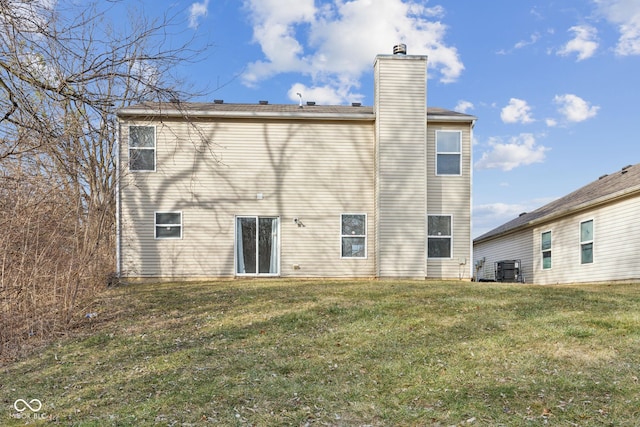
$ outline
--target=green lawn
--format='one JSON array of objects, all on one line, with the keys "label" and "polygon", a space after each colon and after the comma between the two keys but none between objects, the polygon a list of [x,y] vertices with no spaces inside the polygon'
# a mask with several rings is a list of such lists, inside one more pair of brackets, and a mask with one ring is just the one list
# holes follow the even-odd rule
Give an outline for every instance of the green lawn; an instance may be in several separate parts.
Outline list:
[{"label": "green lawn", "polygon": [[[98,317],[83,319],[84,324],[71,338],[62,339],[19,362],[2,367],[0,390],[4,405],[0,415],[0,425],[48,424],[94,426],[194,425],[319,426],[503,425],[612,426],[640,425],[640,285],[537,286],[513,284],[414,281],[230,280],[217,282],[131,285],[108,290],[94,310]],[[18,399],[42,401],[42,410],[17,412],[13,403]]]}]

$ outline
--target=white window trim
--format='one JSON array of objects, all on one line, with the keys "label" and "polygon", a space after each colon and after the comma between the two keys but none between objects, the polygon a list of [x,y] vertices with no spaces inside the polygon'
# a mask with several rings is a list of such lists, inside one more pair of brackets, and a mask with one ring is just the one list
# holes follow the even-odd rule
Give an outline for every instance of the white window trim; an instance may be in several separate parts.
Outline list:
[{"label": "white window trim", "polygon": [[[358,213],[340,213],[340,221],[339,225],[340,229],[339,249],[340,257],[341,259],[358,260],[364,260],[368,258],[368,238],[367,234],[368,228],[368,218],[366,213]],[[365,235],[346,235],[342,234],[343,216],[347,215],[353,215],[364,216],[364,225]],[[364,256],[360,257],[354,256],[342,256],[342,242],[345,237],[364,237]]]},{"label": "white window trim", "polygon": [[[462,152],[463,148],[462,131],[456,130],[436,130],[435,133],[435,175],[445,177],[462,176]],[[459,167],[460,173],[456,174],[438,174],[438,154],[455,154],[459,155]],[[438,133],[459,133],[460,151],[454,152],[438,152]]]},{"label": "white window trim", "polygon": [[[138,173],[149,173],[156,172],[157,160],[157,127],[154,125],[146,125],[130,124],[128,127],[128,133],[127,137],[128,141],[127,160],[127,168],[129,172]],[[154,164],[152,170],[145,170],[147,169],[139,170],[131,169],[131,158],[130,153],[132,149],[135,150],[154,150]],[[149,127],[153,128],[153,140],[154,144],[153,147],[131,147],[131,137],[130,128],[133,127]]]},{"label": "white window trim", "polygon": [[[279,277],[281,274],[282,265],[281,252],[281,217],[278,215],[263,215],[248,214],[244,215],[234,215],[234,250],[234,267],[233,265],[234,276],[239,277]],[[257,222],[261,218],[271,218],[277,220],[277,231],[276,229],[277,237],[276,247],[278,263],[277,264],[277,272],[271,273],[262,273],[258,272],[254,273],[238,273],[238,243],[237,238],[238,228],[238,218],[254,218]]]},{"label": "white window trim", "polygon": [[[552,270],[553,266],[553,234],[552,230],[547,230],[540,233],[540,252],[541,270],[547,271],[548,270]],[[549,249],[542,250],[542,236],[547,233],[551,234],[550,235],[551,241],[551,245]],[[547,252],[551,253],[551,267],[547,268],[544,267],[544,253]]]},{"label": "white window trim", "polygon": [[[183,237],[183,211],[154,211],[154,240],[181,240]],[[157,214],[168,214],[166,213],[179,214],[180,216],[180,224],[162,224],[156,223],[157,218]],[[157,237],[157,228],[162,226],[169,227],[179,227],[180,231],[180,237]]]},{"label": "white window trim", "polygon": [[[580,265],[590,265],[595,264],[595,250],[594,252],[595,244],[594,245],[595,237],[595,220],[592,218],[586,219],[579,222],[579,231],[578,229],[579,235],[579,259]],[[582,263],[582,246],[590,243],[592,244],[592,261],[589,263]],[[592,222],[592,240],[582,241],[582,224],[587,222]]]},{"label": "white window trim", "polygon": [[[427,230],[427,259],[432,260],[446,260],[454,258],[454,216],[451,214],[427,214],[427,222],[426,226]],[[449,237],[451,243],[450,246],[451,249],[449,257],[429,257],[428,252],[428,241],[430,237],[437,238]],[[428,225],[428,217],[432,216],[443,217],[450,217],[450,224],[451,234],[443,236],[431,235],[429,234]]]}]

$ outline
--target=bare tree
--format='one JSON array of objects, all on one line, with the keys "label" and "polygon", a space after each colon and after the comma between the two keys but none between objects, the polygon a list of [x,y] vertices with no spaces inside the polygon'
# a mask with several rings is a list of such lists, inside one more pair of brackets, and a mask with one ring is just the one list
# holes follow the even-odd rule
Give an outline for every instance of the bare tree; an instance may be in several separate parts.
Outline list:
[{"label": "bare tree", "polygon": [[[15,234],[5,235],[0,241],[6,255],[0,266],[0,299],[2,319],[17,318],[13,310],[29,311],[28,303],[14,304],[25,289],[34,289],[35,277],[43,286],[42,292],[58,288],[57,280],[65,280],[64,305],[56,297],[49,300],[58,306],[42,312],[58,316],[61,323],[69,323],[79,295],[91,280],[95,281],[113,267],[114,241],[117,125],[115,115],[117,109],[134,103],[185,100],[194,96],[173,72],[177,65],[197,60],[208,46],[195,47],[193,38],[177,46],[171,45],[180,29],[175,15],[156,20],[148,20],[138,11],[132,11],[124,25],[119,26],[109,18],[114,2],[97,2],[80,7],[74,2],[36,0],[0,0],[0,204],[13,208],[0,212],[0,225],[14,227]],[[57,259],[55,274],[42,260],[45,246],[48,259]],[[12,338],[2,332],[9,326],[0,323],[0,338],[5,343]],[[62,276],[61,265],[70,273]]]}]

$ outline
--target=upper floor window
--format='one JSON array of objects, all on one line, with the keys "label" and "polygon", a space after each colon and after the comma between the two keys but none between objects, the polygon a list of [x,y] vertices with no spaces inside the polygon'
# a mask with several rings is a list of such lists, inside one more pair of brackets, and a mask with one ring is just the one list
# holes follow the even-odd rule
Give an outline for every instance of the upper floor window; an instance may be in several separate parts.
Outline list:
[{"label": "upper floor window", "polygon": [[588,220],[580,223],[580,242],[581,264],[586,264],[593,263],[593,244],[594,240],[593,227],[593,220]]},{"label": "upper floor window", "polygon": [[129,169],[133,171],[155,171],[155,126],[129,126]]},{"label": "upper floor window", "polygon": [[449,215],[428,215],[428,240],[427,244],[428,248],[428,258],[452,258],[452,217]]},{"label": "upper floor window", "polygon": [[550,269],[552,264],[551,263],[552,260],[551,255],[551,251],[552,241],[551,239],[552,235],[550,230],[541,234],[541,243],[542,265],[542,269]]},{"label": "upper floor window", "polygon": [[341,256],[344,258],[366,258],[366,214],[341,214]]},{"label": "upper floor window", "polygon": [[461,131],[436,131],[436,175],[461,175]]},{"label": "upper floor window", "polygon": [[182,239],[182,212],[177,212],[155,212],[155,239]]}]

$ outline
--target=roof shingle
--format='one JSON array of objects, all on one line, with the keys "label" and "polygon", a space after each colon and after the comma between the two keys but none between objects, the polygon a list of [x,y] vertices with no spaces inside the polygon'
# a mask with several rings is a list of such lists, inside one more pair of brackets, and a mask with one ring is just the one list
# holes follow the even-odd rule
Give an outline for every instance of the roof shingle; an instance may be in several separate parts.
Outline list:
[{"label": "roof shingle", "polygon": [[535,224],[603,203],[622,196],[640,193],[640,164],[626,166],[619,171],[603,176],[587,185],[571,193],[533,211],[522,215],[474,239],[474,244],[482,241]]}]

